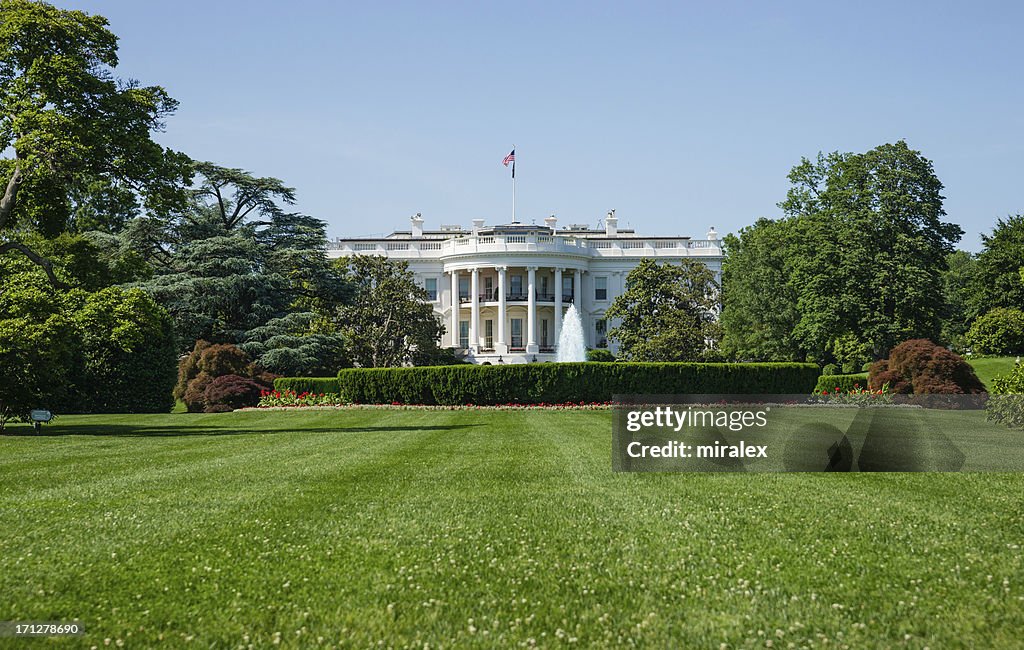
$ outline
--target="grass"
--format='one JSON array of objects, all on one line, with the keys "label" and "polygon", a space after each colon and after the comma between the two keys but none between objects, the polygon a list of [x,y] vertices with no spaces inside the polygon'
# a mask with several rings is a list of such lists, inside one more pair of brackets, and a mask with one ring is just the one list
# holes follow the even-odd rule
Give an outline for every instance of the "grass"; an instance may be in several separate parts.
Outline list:
[{"label": "grass", "polygon": [[[615,474],[610,471],[610,414],[602,411],[347,411],[61,417],[41,435],[0,436],[0,620],[81,620],[88,634],[72,644],[111,646],[284,647],[558,646],[729,647],[1019,647],[1024,621],[1024,511],[1021,474]],[[1008,441],[1020,436],[985,423],[978,413],[959,413],[975,429]]]},{"label": "grass", "polygon": [[1016,357],[991,357],[989,358],[978,358],[974,359],[968,358],[968,361],[973,368],[981,381],[988,387],[993,378],[1010,372],[1013,368],[1016,361]]}]

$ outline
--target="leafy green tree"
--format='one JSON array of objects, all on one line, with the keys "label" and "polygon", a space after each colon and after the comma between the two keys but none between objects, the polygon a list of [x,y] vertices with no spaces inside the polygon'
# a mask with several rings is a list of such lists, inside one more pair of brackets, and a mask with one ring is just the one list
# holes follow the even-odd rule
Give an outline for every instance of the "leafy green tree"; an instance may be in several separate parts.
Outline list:
[{"label": "leafy green tree", "polygon": [[972,316],[977,316],[998,307],[1024,309],[1024,281],[1020,272],[1024,267],[1024,214],[1011,215],[1005,219],[999,219],[991,234],[982,234],[983,249],[976,257],[977,266],[972,287],[974,299],[972,303]]},{"label": "leafy green tree", "polygon": [[39,408],[57,410],[66,403],[69,380],[78,350],[75,326],[66,315],[61,297],[55,294],[46,280],[39,281],[35,274],[21,270],[16,271],[8,264],[0,264],[0,433],[9,419],[25,419],[30,409]]},{"label": "leafy green tree", "polygon": [[159,146],[150,136],[178,106],[163,88],[119,81],[111,71],[117,64],[117,38],[108,30],[106,18],[56,8],[34,0],[0,0],[0,159],[0,253],[19,252],[45,271],[52,285],[62,286],[49,261],[20,239],[19,233],[29,228],[51,237],[72,228],[76,217],[88,228],[100,227],[107,216],[115,220],[134,213],[140,204],[154,211],[167,210],[181,200],[180,190],[187,176],[187,157]]},{"label": "leafy green tree", "polygon": [[947,256],[947,270],[943,272],[944,310],[942,320],[941,339],[958,349],[963,347],[963,338],[969,328],[972,321],[977,315],[974,310],[977,303],[977,261],[970,252],[958,250]]},{"label": "leafy green tree", "polygon": [[341,258],[336,261],[353,293],[351,300],[337,309],[335,317],[338,330],[345,342],[345,357],[358,367],[389,367],[409,364],[420,365],[423,361],[439,357],[438,344],[444,329],[434,313],[424,289],[418,285],[406,262],[391,260],[383,257],[359,255]]},{"label": "leafy green tree", "polygon": [[726,254],[722,271],[722,291],[723,305],[721,319],[723,332],[722,351],[730,358],[782,361],[802,361],[805,353],[793,333],[800,318],[797,306],[799,288],[790,283],[795,264],[799,259],[799,225],[796,220],[779,220],[759,219],[755,224],[741,229],[737,235],[727,235],[724,241]]},{"label": "leafy green tree", "polygon": [[1024,312],[1019,309],[997,307],[976,319],[971,325],[964,338],[964,342],[975,354],[1000,355],[1007,355],[1024,353]]},{"label": "leafy green tree", "polygon": [[880,358],[899,341],[916,337],[937,338],[941,325],[943,297],[942,273],[946,267],[946,258],[963,232],[957,225],[944,221],[942,184],[935,175],[932,163],[902,141],[882,145],[862,154],[821,154],[815,163],[804,158],[788,175],[793,186],[780,206],[788,217],[807,217],[805,254],[796,269],[795,280],[801,288],[798,306],[801,316],[795,334],[812,354],[826,355],[836,337],[851,333],[867,346],[874,358]]},{"label": "leafy green tree", "polygon": [[718,320],[718,286],[713,272],[700,261],[685,259],[679,264],[659,264],[651,259],[645,259],[627,275],[625,291],[615,299],[604,315],[610,319],[618,319],[619,324],[609,331],[609,338],[619,342],[619,357],[631,361],[694,361],[702,358],[713,349],[720,336]]},{"label": "leafy green tree", "polygon": [[54,291],[44,272],[24,258],[0,258],[0,420],[25,416],[30,408],[45,408],[57,412],[166,412],[170,409],[176,357],[170,318],[149,296],[138,290],[107,288],[92,293],[78,288]]},{"label": "leafy green tree", "polygon": [[76,328],[79,339],[80,369],[71,380],[75,411],[97,413],[169,412],[174,402],[171,394],[177,377],[177,349],[171,318],[149,295],[140,290],[109,287],[94,293],[73,293],[69,302],[69,316]]}]

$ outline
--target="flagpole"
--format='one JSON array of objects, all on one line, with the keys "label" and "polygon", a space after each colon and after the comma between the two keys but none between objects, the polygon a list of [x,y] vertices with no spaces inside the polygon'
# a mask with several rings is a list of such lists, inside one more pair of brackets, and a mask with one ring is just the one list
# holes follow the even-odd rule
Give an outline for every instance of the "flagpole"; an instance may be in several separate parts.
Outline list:
[{"label": "flagpole", "polygon": [[[512,164],[512,223],[517,223],[516,218],[516,192],[515,169],[515,162],[513,159]],[[515,151],[515,145],[513,145],[513,151]]]}]

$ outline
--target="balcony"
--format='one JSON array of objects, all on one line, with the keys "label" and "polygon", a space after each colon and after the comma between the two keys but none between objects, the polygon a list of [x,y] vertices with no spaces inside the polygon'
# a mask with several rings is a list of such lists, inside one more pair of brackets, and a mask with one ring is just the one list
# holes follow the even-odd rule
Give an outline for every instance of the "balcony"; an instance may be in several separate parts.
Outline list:
[{"label": "balcony", "polygon": [[[524,292],[520,293],[512,293],[510,292],[506,294],[506,302],[528,302],[529,298],[529,294]],[[479,302],[484,303],[490,302],[495,303],[499,301],[499,295],[496,289],[493,293],[479,293],[478,298]],[[554,304],[555,300],[555,293],[544,293],[536,292],[536,301],[539,303],[549,303]],[[562,303],[565,305],[573,303],[573,293],[568,293],[562,295]],[[459,297],[460,304],[468,304],[472,300],[471,296],[462,294]]]}]

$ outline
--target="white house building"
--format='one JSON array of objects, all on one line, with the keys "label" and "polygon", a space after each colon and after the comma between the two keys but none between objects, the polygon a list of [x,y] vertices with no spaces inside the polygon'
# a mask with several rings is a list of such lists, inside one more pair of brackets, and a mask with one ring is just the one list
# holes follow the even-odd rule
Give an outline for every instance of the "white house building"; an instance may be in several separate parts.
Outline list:
[{"label": "white house building", "polygon": [[511,363],[555,361],[564,312],[574,303],[580,313],[586,346],[593,348],[608,347],[605,311],[624,289],[625,276],[646,257],[673,263],[685,258],[698,258],[720,275],[722,256],[721,242],[712,226],[705,238],[640,236],[630,229],[618,229],[614,210],[603,219],[603,230],[575,224],[558,228],[555,216],[544,219],[545,225],[513,224],[486,226],[483,219],[474,219],[472,229],[443,225],[437,230],[424,230],[424,220],[419,213],[411,218],[411,231],[397,231],[382,238],[340,238],[330,243],[328,253],[331,258],[353,255],[378,255],[405,261],[427,293],[446,329],[441,346],[455,348],[476,363]]}]

